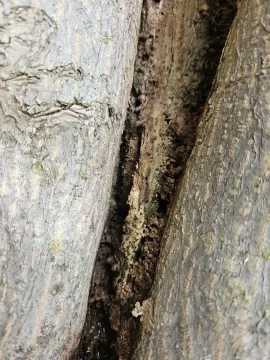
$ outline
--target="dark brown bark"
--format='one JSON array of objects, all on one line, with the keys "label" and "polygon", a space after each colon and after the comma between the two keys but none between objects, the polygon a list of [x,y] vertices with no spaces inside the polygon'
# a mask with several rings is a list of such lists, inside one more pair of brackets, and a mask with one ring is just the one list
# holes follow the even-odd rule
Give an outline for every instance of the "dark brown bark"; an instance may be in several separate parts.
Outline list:
[{"label": "dark brown bark", "polygon": [[270,188],[269,177],[270,139],[269,135],[270,99],[269,61],[270,57],[270,2],[263,0],[242,1],[221,60],[217,77],[200,123],[197,141],[182,181],[163,241],[163,245],[152,296],[145,305],[141,340],[133,359],[151,360],[202,359],[269,359],[270,349],[269,335],[270,328],[269,316],[270,238],[269,234]]}]

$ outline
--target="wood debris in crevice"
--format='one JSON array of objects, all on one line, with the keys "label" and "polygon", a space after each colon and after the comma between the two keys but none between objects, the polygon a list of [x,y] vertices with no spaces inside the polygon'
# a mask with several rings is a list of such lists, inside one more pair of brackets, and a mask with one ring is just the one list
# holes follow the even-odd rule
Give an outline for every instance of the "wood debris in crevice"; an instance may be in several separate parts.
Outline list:
[{"label": "wood debris in crevice", "polygon": [[227,0],[190,1],[185,4],[176,0],[161,2],[144,0],[140,34],[129,108],[121,147],[118,173],[115,181],[110,214],[98,253],[92,282],[88,313],[82,342],[84,350],[76,360],[118,359],[123,360],[130,360],[140,328],[140,319],[143,314],[143,306],[149,296],[154,279],[160,248],[161,240],[172,203],[176,185],[180,181],[196,138],[196,128],[215,75],[220,57],[228,32],[236,11],[236,2]]}]

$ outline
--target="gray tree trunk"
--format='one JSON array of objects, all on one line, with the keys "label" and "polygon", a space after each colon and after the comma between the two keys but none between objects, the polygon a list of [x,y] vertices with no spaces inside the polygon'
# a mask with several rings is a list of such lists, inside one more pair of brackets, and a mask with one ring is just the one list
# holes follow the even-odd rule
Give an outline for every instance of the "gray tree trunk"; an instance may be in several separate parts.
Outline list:
[{"label": "gray tree trunk", "polygon": [[165,235],[154,288],[150,299],[144,303],[141,338],[133,359],[147,360],[209,359],[216,360],[241,359],[268,360],[270,355],[269,335],[270,331],[270,223],[269,219],[270,207],[270,79],[270,2],[266,0],[243,0],[232,28],[222,58],[212,94],[206,106],[200,125],[196,145],[190,159],[172,211]]},{"label": "gray tree trunk", "polygon": [[77,343],[84,320],[94,259],[106,218],[110,197],[110,192],[131,83],[141,5],[141,0],[118,1],[114,0],[87,1],[65,0],[2,0],[0,4],[0,160],[0,209],[1,213],[0,230],[1,235],[0,250],[0,360],[67,359]]}]

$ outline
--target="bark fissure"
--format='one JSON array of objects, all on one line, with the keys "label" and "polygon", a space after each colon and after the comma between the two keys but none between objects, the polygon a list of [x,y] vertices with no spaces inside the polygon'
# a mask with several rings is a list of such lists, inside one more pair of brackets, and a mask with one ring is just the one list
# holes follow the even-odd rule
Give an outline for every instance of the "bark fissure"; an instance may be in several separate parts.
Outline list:
[{"label": "bark fissure", "polygon": [[[96,262],[91,292],[88,325],[92,323],[91,338],[87,337],[87,327],[85,333],[85,343],[90,352],[82,359],[101,359],[112,358],[126,360],[131,358],[140,326],[140,318],[143,314],[155,275],[155,271],[160,249],[160,243],[171,206],[176,185],[183,175],[186,163],[195,141],[198,121],[212,84],[226,37],[236,11],[236,1],[210,1],[188,2],[175,0],[168,2],[144,1],[132,92],[122,143],[118,176],[116,182],[110,216]],[[94,328],[98,318],[99,325]],[[103,332],[99,330],[103,326]]]},{"label": "bark fissure", "polygon": [[[187,166],[165,234],[163,247],[154,288],[151,295],[151,323],[144,323],[140,344],[133,359],[215,359],[269,359],[269,333],[270,329],[269,314],[269,211],[270,207],[269,194],[269,151],[270,147],[269,126],[269,109],[270,83],[269,79],[270,5],[268,1],[247,0],[242,2],[230,33],[220,64],[212,94],[207,103],[199,127],[197,141]],[[227,84],[232,81],[234,85],[228,89]],[[235,82],[239,77],[247,80]]]}]

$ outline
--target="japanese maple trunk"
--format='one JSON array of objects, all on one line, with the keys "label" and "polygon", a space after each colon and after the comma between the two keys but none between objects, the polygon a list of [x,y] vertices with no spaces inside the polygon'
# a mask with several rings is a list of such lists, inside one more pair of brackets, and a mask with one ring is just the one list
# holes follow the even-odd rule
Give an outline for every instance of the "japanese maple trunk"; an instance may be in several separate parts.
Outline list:
[{"label": "japanese maple trunk", "polygon": [[141,7],[141,0],[129,0],[125,1],[107,0],[94,1],[86,0],[15,0],[0,2],[0,209],[1,213],[0,228],[1,237],[0,248],[0,360],[24,359],[66,359],[77,344],[84,320],[87,304],[92,269],[107,213],[110,197],[110,192],[130,89]]},{"label": "japanese maple trunk", "polygon": [[232,28],[221,60],[217,77],[200,123],[196,145],[187,166],[165,234],[154,289],[150,300],[144,303],[143,328],[140,341],[133,359],[151,360],[245,359],[268,360],[270,352],[270,289],[269,285],[270,273],[270,2],[266,0],[243,0]]}]

